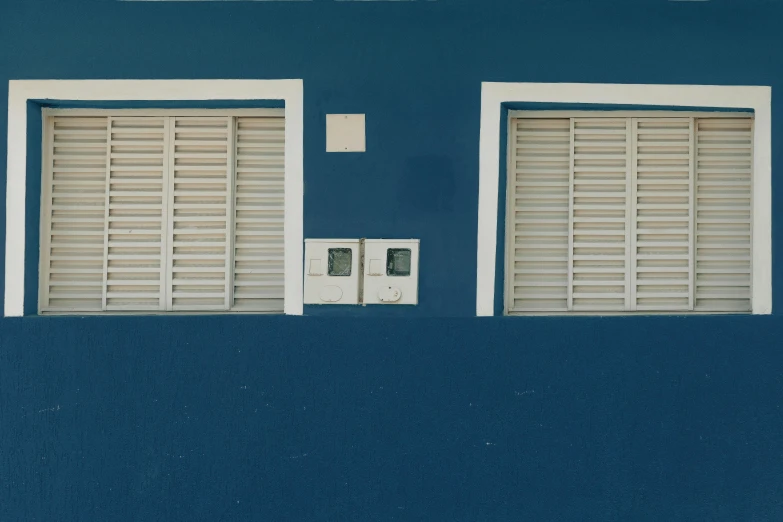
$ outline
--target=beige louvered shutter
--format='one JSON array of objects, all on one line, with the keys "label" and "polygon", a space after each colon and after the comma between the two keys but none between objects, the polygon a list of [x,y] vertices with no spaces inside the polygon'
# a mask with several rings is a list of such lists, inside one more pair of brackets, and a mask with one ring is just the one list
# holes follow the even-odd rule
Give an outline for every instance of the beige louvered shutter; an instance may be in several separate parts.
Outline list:
[{"label": "beige louvered shutter", "polygon": [[107,212],[104,309],[111,311],[152,311],[165,309],[165,273],[166,253],[165,234],[166,226],[165,199],[167,172],[167,119],[163,117],[110,117],[110,144],[109,183],[107,197]]},{"label": "beige louvered shutter", "polygon": [[236,145],[234,229],[233,284],[233,310],[242,311],[283,312],[284,292],[284,157],[285,123],[283,117],[237,117],[236,122]]},{"label": "beige louvered shutter", "polygon": [[636,118],[632,121],[634,150],[632,170],[633,187],[632,196],[634,231],[631,239],[632,254],[635,258],[634,281],[631,290],[631,310],[646,311],[692,310],[692,281],[693,277],[692,240],[693,216],[693,120],[689,118]]},{"label": "beige louvered shutter", "polygon": [[577,118],[573,121],[573,183],[571,268],[572,272],[572,301],[570,309],[574,311],[620,311],[626,309],[630,275],[629,243],[630,227],[628,167],[631,153],[629,121],[625,118]]},{"label": "beige louvered shutter", "polygon": [[506,311],[566,311],[568,304],[568,264],[570,141],[570,119],[513,119],[508,139],[512,150],[508,170],[508,214],[506,235],[508,239],[506,273],[507,282]]},{"label": "beige louvered shutter", "polygon": [[44,220],[41,254],[41,297],[40,308],[45,311],[101,311],[102,305],[104,254],[104,237],[107,149],[107,117],[49,117],[47,121],[46,165],[43,190]]},{"label": "beige louvered shutter", "polygon": [[169,222],[168,309],[177,311],[226,310],[229,305],[230,280],[228,271],[229,263],[230,216],[231,196],[230,188],[233,141],[232,119],[228,117],[175,117],[171,119],[170,142],[172,146],[169,169]]},{"label": "beige louvered shutter", "polygon": [[751,224],[752,118],[704,118],[696,120],[696,276],[695,309],[699,311],[717,311],[738,312],[751,310]]}]

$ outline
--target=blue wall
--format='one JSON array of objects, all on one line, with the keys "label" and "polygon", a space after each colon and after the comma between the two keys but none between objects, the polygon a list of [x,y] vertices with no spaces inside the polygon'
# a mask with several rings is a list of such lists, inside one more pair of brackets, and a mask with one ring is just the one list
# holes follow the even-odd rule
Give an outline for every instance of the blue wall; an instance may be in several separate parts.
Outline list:
[{"label": "blue wall", "polygon": [[[8,79],[163,78],[303,78],[305,97],[305,237],[416,237],[422,239],[420,306],[406,308],[306,309],[310,317],[27,318],[0,321],[0,520],[405,520],[783,520],[783,397],[780,317],[474,319],[480,81],[750,84],[783,88],[783,2],[768,0],[673,2],[662,0],[448,0],[404,2],[120,2],[112,0],[6,0],[0,3],[0,100],[6,100]],[[367,153],[325,154],[325,113],[367,113]],[[780,259],[781,189],[773,175],[773,261]],[[773,172],[781,159],[781,109],[773,97]],[[5,157],[7,106],[0,103],[0,158]],[[0,197],[0,245],[5,241],[5,199]],[[774,277],[773,302],[783,299],[782,278]]]},{"label": "blue wall", "polygon": [[780,322],[771,318],[619,319],[572,319],[567,329],[560,320],[511,321],[471,319],[228,318],[32,319],[4,321],[0,327],[0,521],[100,521],[501,521],[783,521],[783,396]]}]

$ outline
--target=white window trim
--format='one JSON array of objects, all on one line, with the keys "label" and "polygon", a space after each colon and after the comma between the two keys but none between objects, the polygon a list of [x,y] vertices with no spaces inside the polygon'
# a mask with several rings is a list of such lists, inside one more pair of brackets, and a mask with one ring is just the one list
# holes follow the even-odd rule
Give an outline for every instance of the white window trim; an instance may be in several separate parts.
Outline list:
[{"label": "white window trim", "polygon": [[499,175],[502,158],[500,149],[501,104],[509,102],[528,103],[564,103],[583,104],[703,107],[752,109],[755,117],[753,147],[754,153],[752,181],[753,215],[752,314],[772,314],[771,167],[771,87],[765,86],[638,85],[607,84],[505,83],[483,82],[481,97],[479,187],[476,307],[477,316],[494,316],[495,279],[498,215]]},{"label": "white window trim", "polygon": [[205,101],[228,100],[283,100],[285,105],[285,196],[284,251],[285,269],[284,312],[288,315],[302,315],[303,311],[303,139],[303,82],[299,79],[284,80],[9,80],[7,163],[5,280],[4,317],[21,317],[24,311],[25,229],[26,158],[27,142],[27,101],[44,99],[78,101]]}]

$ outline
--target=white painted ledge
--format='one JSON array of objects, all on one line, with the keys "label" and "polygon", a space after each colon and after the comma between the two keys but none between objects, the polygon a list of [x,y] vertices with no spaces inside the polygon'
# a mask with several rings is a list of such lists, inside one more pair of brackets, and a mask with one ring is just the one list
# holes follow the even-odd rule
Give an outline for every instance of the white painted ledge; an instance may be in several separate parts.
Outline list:
[{"label": "white painted ledge", "polygon": [[283,100],[285,104],[285,253],[285,296],[284,312],[290,315],[301,315],[303,311],[302,297],[303,247],[303,81],[299,79],[280,80],[10,80],[9,86],[7,164],[5,288],[4,313],[6,317],[23,316],[24,307],[26,158],[27,142],[27,101],[35,99],[101,101],[161,101],[268,100]]},{"label": "white painted ledge", "polygon": [[499,189],[501,104],[509,102],[555,103],[733,108],[747,108],[755,111],[753,190],[753,235],[752,298],[753,314],[772,314],[771,169],[771,88],[767,86],[638,85],[612,84],[503,83],[483,82],[481,96],[479,187],[476,314],[480,316],[494,316],[495,272]]}]

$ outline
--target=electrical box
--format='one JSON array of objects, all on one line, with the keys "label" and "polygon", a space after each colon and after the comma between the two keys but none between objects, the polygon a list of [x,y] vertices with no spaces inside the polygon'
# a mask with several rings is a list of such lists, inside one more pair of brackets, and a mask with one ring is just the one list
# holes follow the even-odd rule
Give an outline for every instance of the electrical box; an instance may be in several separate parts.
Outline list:
[{"label": "electrical box", "polygon": [[365,114],[326,114],[326,152],[365,152],[366,148],[365,119]]},{"label": "electrical box", "polygon": [[360,239],[306,239],[305,244],[304,304],[359,304],[359,293],[361,273],[360,264]]},{"label": "electrical box", "polygon": [[364,265],[363,304],[401,304],[416,305],[418,300],[419,240],[414,239],[402,240],[366,239],[364,243]]}]

